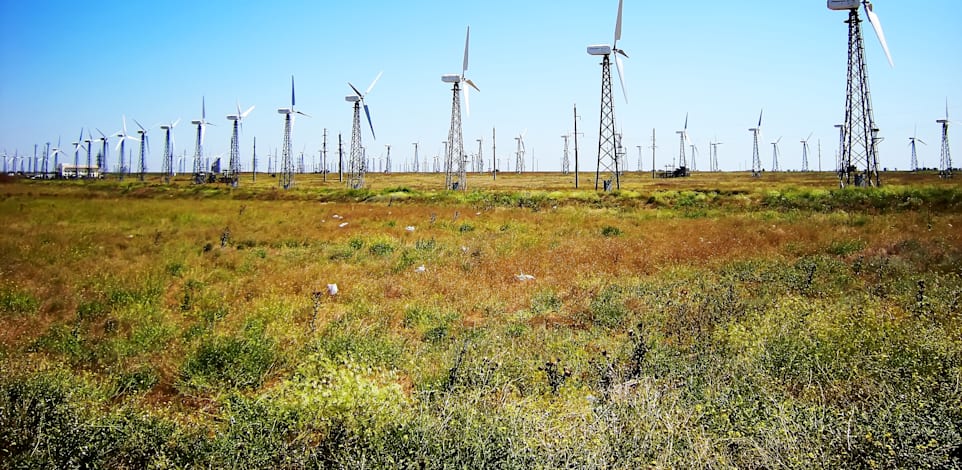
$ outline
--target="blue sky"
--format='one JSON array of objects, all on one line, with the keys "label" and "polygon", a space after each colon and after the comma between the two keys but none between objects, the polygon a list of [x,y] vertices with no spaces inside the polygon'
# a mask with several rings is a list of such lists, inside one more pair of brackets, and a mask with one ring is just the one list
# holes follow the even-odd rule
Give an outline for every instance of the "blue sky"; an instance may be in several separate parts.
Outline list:
[{"label": "blue sky", "polygon": [[[470,76],[482,90],[471,95],[471,115],[463,120],[465,145],[473,153],[482,137],[486,162],[490,159],[492,127],[497,127],[497,157],[514,162],[515,136],[526,130],[529,169],[533,151],[538,170],[559,170],[563,134],[572,130],[572,105],[578,104],[582,169],[595,169],[601,71],[597,59],[586,54],[586,45],[612,41],[617,0],[536,2],[493,0],[482,2],[387,1],[317,2],[212,1],[124,2],[111,0],[90,2],[0,0],[0,150],[33,154],[33,144],[75,140],[81,127],[113,133],[121,128],[121,114],[152,127],[151,171],[159,170],[163,143],[157,123],[183,119],[175,131],[176,153],[193,154],[193,129],[188,120],[199,118],[201,98],[206,97],[208,119],[217,125],[207,129],[205,148],[211,155],[228,153],[231,127],[224,116],[235,111],[235,101],[257,107],[245,122],[241,151],[246,170],[255,135],[263,171],[266,153],[282,144],[283,119],[275,110],[288,105],[291,74],[297,81],[297,107],[312,116],[295,121],[294,149],[316,155],[324,127],[330,135],[331,160],[339,131],[349,143],[352,109],[344,100],[350,81],[363,90],[381,70],[383,76],[368,98],[378,139],[363,133],[369,157],[382,155],[389,143],[396,169],[413,155],[412,142],[421,142],[421,156],[439,153],[449,128],[451,91],[439,75],[459,72],[466,25],[471,25]],[[801,140],[813,131],[810,167],[817,168],[817,142],[821,140],[823,169],[833,169],[838,134],[832,126],[843,118],[847,33],[844,13],[827,10],[824,1],[747,2],[735,1],[646,2],[625,0],[622,47],[631,57],[625,62],[628,104],[615,83],[617,123],[624,133],[629,169],[635,169],[641,144],[645,169],[651,168],[650,133],[657,128],[657,166],[669,165],[679,152],[677,134],[689,113],[689,134],[700,150],[698,168],[707,169],[708,141],[718,138],[720,167],[729,170],[751,168],[751,133],[761,107],[765,109],[762,161],[771,166],[771,142],[781,136],[781,167],[801,167]],[[920,164],[938,166],[941,119],[947,97],[953,119],[962,120],[962,4],[954,0],[915,2],[876,0],[874,9],[880,15],[896,66],[890,69],[870,28],[865,24],[867,55],[876,121],[885,140],[880,145],[881,166],[902,169],[909,167],[908,139],[918,125]]]}]

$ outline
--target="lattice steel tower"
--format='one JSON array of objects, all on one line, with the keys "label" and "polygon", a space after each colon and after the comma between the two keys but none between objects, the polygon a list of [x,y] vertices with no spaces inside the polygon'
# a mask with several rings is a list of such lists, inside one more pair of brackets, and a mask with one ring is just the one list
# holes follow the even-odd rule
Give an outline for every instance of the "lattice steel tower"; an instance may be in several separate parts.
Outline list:
[{"label": "lattice steel tower", "polygon": [[[948,104],[946,104],[946,114],[945,119],[936,120],[938,121],[936,122],[942,125],[941,147],[940,162],[940,171],[939,173],[941,178],[951,178],[953,175],[953,168],[950,151],[948,136],[949,123],[950,123],[948,116]],[[914,145],[913,147],[913,156],[914,154]]]},{"label": "lattice steel tower", "polygon": [[365,97],[373,88],[381,76],[380,72],[363,94],[355,87],[351,83],[347,83],[354,93],[345,97],[345,101],[353,104],[352,132],[350,154],[348,165],[348,187],[352,189],[359,189],[364,187],[364,181],[367,168],[367,163],[362,142],[360,118],[360,110],[362,105],[372,133],[372,138],[376,139],[374,131],[369,108],[365,101]]},{"label": "lattice steel tower", "polygon": [[252,105],[247,111],[242,113],[238,102],[237,107],[237,114],[229,115],[225,118],[233,122],[228,172],[228,180],[232,187],[238,187],[240,172],[239,137],[239,133],[242,121],[254,108]]},{"label": "lattice steel tower", "polygon": [[169,183],[174,173],[173,148],[171,137],[171,131],[179,123],[179,119],[172,123],[160,126],[160,129],[165,130],[165,144],[162,169],[162,173],[165,183]]},{"label": "lattice steel tower", "polygon": [[751,128],[749,130],[753,135],[753,147],[752,170],[752,176],[757,177],[761,176],[762,166],[759,149],[759,135],[761,132],[763,109],[760,113],[759,119],[757,127]]},{"label": "lattice steel tower", "polygon": [[294,184],[294,166],[291,136],[294,114],[299,114],[308,117],[310,116],[300,111],[295,110],[295,91],[294,78],[292,75],[291,82],[291,108],[278,108],[278,113],[285,116],[284,133],[282,151],[281,177],[279,181],[280,186],[284,189],[290,189]]},{"label": "lattice steel tower", "polygon": [[848,25],[848,57],[845,114],[842,131],[839,177],[842,186],[853,185],[862,187],[879,185],[877,142],[878,129],[875,125],[869,86],[860,16],[858,11],[860,4],[864,5],[867,16],[874,28],[890,63],[892,62],[880,23],[871,3],[866,0],[829,0],[828,7],[833,10],[848,10],[849,18],[845,21]]},{"label": "lattice steel tower", "polygon": [[[452,84],[452,108],[450,125],[445,152],[445,188],[466,191],[466,160],[464,152],[461,115],[460,83],[464,83],[480,91],[473,81],[466,77],[469,61],[469,51],[470,27],[467,27],[466,36],[461,74],[447,74],[442,76],[442,82]],[[468,91],[466,87],[465,92],[466,99],[469,104]],[[468,103],[468,113],[470,113],[470,107]]]}]

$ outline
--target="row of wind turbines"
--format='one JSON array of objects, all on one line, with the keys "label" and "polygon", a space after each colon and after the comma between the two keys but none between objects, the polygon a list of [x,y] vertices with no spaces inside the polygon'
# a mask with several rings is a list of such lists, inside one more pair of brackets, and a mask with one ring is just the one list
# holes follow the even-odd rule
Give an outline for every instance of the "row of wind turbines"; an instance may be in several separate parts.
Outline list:
[{"label": "row of wind turbines", "polygon": [[[827,0],[828,9],[849,11],[849,56],[845,122],[836,126],[840,133],[839,151],[836,165],[842,185],[879,186],[877,147],[879,129],[875,126],[869,94],[859,11],[863,8],[890,63],[892,59],[878,18],[870,0]],[[619,0],[612,43],[587,46],[588,55],[601,57],[602,83],[595,189],[610,191],[620,188],[620,177],[625,166],[621,132],[616,132],[611,66],[614,61],[624,99],[627,104],[623,59],[629,55],[617,46],[622,34],[623,0]],[[442,75],[441,81],[452,86],[452,107],[448,136],[444,144],[444,188],[452,190],[467,190],[468,157],[465,153],[461,117],[461,93],[463,88],[468,115],[470,111],[469,89],[481,90],[467,75],[469,61],[470,31],[467,27],[461,73]],[[213,182],[216,178],[237,186],[241,167],[239,135],[245,118],[253,111],[254,105],[242,112],[238,102],[235,113],[226,117],[233,125],[227,171],[221,171],[220,156],[211,165],[204,151],[205,128],[213,123],[207,121],[205,100],[202,99],[201,118],[190,121],[196,128],[193,176],[195,183]],[[363,188],[367,166],[362,140],[361,109],[363,108],[372,139],[376,137],[367,98],[380,78],[380,72],[363,93],[348,81],[351,92],[344,98],[353,108],[352,129],[347,184],[352,189]],[[76,178],[97,176],[108,158],[108,136],[97,129],[101,137],[94,139],[89,129],[85,140],[83,128],[77,141],[73,142],[74,164],[68,168]],[[279,185],[287,190],[294,185],[295,168],[292,137],[295,116],[311,117],[296,107],[295,83],[291,76],[291,107],[278,108],[277,112],[284,116],[284,130],[281,154]],[[132,162],[123,163],[126,142],[139,142],[139,175],[142,180],[146,171],[146,157],[149,152],[148,128],[134,120],[139,129],[132,135],[127,131],[126,118],[122,115],[122,129],[116,133],[121,177],[133,167]],[[173,131],[179,123],[179,119],[158,126],[164,133],[164,149],[161,173],[167,183],[175,173]],[[688,134],[688,115],[684,127],[678,132],[680,141],[676,175],[687,176],[690,169],[686,148],[690,149],[693,168],[697,151]],[[762,130],[762,112],[757,125],[749,129],[753,137],[752,174],[757,177],[764,171],[759,146]],[[946,119],[937,121],[943,126],[942,175],[950,177],[952,169],[947,137],[949,121],[946,107]],[[44,152],[40,174],[48,174],[48,162],[52,158],[55,167],[63,152],[59,139],[57,146]],[[525,164],[524,131],[517,137],[516,170],[522,171]],[[771,143],[773,150],[771,171],[779,171],[780,137]],[[814,133],[802,140],[802,170],[808,170],[809,141]],[[711,141],[710,167],[716,171],[718,147],[724,143]],[[924,143],[914,135],[910,140],[913,168],[917,168],[916,143]],[[97,162],[92,161],[94,141],[102,143]],[[256,137],[251,159],[256,172]],[[82,151],[86,152],[86,165],[79,164]],[[492,172],[496,174],[498,164],[492,163]],[[563,166],[567,173],[567,149]],[[575,134],[577,156],[577,130]]]}]

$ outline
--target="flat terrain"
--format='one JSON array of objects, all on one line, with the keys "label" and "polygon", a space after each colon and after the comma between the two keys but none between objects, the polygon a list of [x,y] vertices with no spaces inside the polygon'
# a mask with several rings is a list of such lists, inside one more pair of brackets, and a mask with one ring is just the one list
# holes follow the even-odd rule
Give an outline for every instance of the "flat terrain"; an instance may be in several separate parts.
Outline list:
[{"label": "flat terrain", "polygon": [[0,467],[159,467],[596,468],[942,468],[962,466],[962,179],[941,180],[933,174],[885,173],[881,189],[839,189],[834,173],[697,174],[685,179],[652,179],[650,173],[625,173],[621,192],[595,193],[592,174],[582,173],[578,190],[570,174],[468,175],[469,192],[442,192],[443,174],[369,174],[365,190],[347,191],[334,175],[297,175],[295,188],[284,192],[268,175],[243,175],[240,188],[191,184],[184,176],[165,186],[156,175],[140,181],[31,181],[5,178],[0,191]]}]

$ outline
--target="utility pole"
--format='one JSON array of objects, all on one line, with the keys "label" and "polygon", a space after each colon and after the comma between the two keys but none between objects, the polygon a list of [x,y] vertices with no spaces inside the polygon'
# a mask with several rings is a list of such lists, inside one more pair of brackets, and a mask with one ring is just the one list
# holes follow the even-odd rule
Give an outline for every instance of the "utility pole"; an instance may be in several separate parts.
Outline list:
[{"label": "utility pole", "polygon": [[575,168],[575,188],[577,189],[579,186],[579,163],[578,126],[578,121],[579,117],[577,113],[577,107],[575,103],[574,108],[574,140]]},{"label": "utility pole", "polygon": [[498,167],[496,153],[496,128],[492,127],[492,172],[493,180],[496,181],[498,171]]},{"label": "utility pole", "polygon": [[652,130],[651,151],[652,149],[652,178],[655,179],[656,177],[656,148],[657,150],[656,141],[656,130],[654,127]]},{"label": "utility pole", "polygon": [[326,182],[327,180],[328,167],[327,160],[327,130],[325,127],[323,130],[322,150],[321,161],[322,168],[321,168],[323,181]]},{"label": "utility pole", "polygon": [[340,132],[338,135],[338,157],[339,155],[338,164],[338,172],[339,182],[343,182],[343,148],[342,135]]}]

